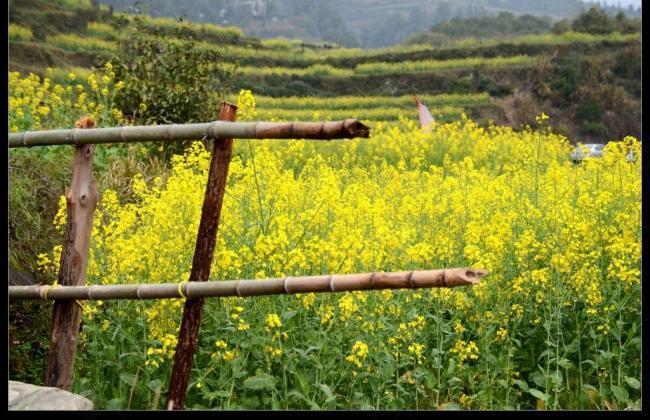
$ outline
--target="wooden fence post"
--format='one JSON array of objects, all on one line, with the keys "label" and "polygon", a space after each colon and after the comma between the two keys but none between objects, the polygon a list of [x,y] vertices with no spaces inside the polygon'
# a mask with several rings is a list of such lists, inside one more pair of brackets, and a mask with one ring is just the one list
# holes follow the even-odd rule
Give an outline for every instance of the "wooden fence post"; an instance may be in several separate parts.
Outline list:
[{"label": "wooden fence post", "polygon": [[[92,169],[95,146],[91,144],[76,147],[72,180],[70,187],[66,192],[67,210],[67,223],[58,276],[58,283],[63,286],[85,285],[85,282],[94,212],[98,197],[97,186],[92,177]],[[52,333],[45,381],[46,385],[68,390],[72,385],[73,368],[80,322],[80,306],[74,301],[56,301],[54,304]],[[75,123],[77,128],[93,128],[95,123],[87,117]]]},{"label": "wooden fence post", "polygon": [[[208,281],[216,242],[216,238],[225,189],[232,148],[233,139],[216,139],[214,143],[197,239],[189,281]],[[195,351],[197,344],[204,298],[187,299],[184,307],[182,320],[176,349],[166,405],[167,409],[182,410],[185,405],[185,398]],[[218,119],[228,121],[235,121],[237,106],[222,101]]]}]

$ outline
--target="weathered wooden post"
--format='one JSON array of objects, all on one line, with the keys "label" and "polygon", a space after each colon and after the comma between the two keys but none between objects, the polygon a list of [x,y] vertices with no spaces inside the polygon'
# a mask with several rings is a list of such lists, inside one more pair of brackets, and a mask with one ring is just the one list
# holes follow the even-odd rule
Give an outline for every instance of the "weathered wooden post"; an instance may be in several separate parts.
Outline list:
[{"label": "weathered wooden post", "polygon": [[[67,210],[67,223],[58,276],[58,284],[65,286],[76,286],[85,284],[93,217],[98,197],[97,186],[92,177],[92,169],[95,145],[88,144],[76,147],[72,180],[70,187],[66,192]],[[54,304],[52,333],[45,381],[46,385],[67,390],[71,388],[74,362],[80,323],[80,306],[74,301],[56,301]],[[90,118],[83,118],[75,124],[76,128],[93,128],[95,124]]]},{"label": "weathered wooden post", "polygon": [[[209,278],[222,206],[231,154],[233,139],[215,139],[214,143],[197,239],[189,281],[207,281]],[[203,298],[189,299],[185,303],[169,386],[169,390],[166,405],[167,409],[182,410],[185,405],[185,398],[195,351],[197,344],[202,310],[204,302]],[[235,121],[237,106],[222,101],[218,120]]]}]

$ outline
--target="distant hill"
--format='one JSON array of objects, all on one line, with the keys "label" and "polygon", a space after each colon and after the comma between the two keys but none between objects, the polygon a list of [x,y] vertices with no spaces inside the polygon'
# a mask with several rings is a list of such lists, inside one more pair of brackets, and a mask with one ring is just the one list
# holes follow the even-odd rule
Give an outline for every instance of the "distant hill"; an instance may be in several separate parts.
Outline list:
[{"label": "distant hill", "polygon": [[[384,47],[400,43],[416,32],[426,30],[436,24],[456,18],[464,19],[498,14],[505,11],[516,15],[527,14],[540,17],[547,16],[554,20],[573,18],[593,3],[573,0],[406,0],[399,2],[391,0],[187,0],[139,0],[136,7],[148,7],[151,16],[184,17],[193,21],[239,26],[248,34],[262,38],[275,37],[299,38],[310,42],[323,41],[336,43],[348,47]],[[136,0],[96,0],[101,3],[113,6],[116,11],[134,10]],[[626,14],[640,18],[640,9],[631,7],[623,9]],[[604,5],[610,14],[620,9]]]}]

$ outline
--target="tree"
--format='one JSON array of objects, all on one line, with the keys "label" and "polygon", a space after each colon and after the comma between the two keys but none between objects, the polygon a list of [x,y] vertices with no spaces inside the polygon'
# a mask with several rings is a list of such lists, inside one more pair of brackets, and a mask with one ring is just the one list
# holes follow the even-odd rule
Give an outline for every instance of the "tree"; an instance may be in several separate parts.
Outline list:
[{"label": "tree", "polygon": [[612,19],[600,8],[596,7],[591,7],[589,10],[579,15],[572,23],[572,29],[577,32],[583,32],[593,34],[608,34],[614,32],[616,28],[616,26]]}]

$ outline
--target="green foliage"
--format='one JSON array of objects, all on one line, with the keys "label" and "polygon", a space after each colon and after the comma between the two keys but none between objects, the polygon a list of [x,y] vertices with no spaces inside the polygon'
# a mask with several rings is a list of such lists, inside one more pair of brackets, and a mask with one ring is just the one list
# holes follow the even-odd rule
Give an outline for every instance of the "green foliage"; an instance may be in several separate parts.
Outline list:
[{"label": "green foliage", "polygon": [[577,32],[584,32],[592,34],[607,34],[615,32],[628,33],[635,33],[640,32],[640,21],[637,19],[628,19],[623,13],[619,13],[616,17],[611,17],[603,10],[597,7],[592,7],[578,16],[572,23],[572,29]]},{"label": "green foliage", "polygon": [[574,61],[575,60],[561,58],[557,60],[552,70],[551,83],[552,90],[557,93],[555,98],[557,103],[562,104],[569,104],[573,99],[580,82],[580,64]]},{"label": "green foliage", "polygon": [[552,29],[551,27],[551,32],[557,35],[558,35],[571,31],[571,22],[567,19],[563,19],[554,23]]},{"label": "green foliage", "polygon": [[641,81],[641,52],[639,46],[635,45],[636,46],[627,47],[616,55],[616,62],[613,68],[614,72],[617,76]]},{"label": "green foliage", "polygon": [[238,44],[245,35],[239,27],[227,27],[211,24],[192,24],[182,19],[174,19],[166,17],[151,17],[143,15],[136,17],[133,15],[120,13],[113,16],[119,20],[126,26],[134,21],[134,19],[140,19],[139,26],[140,30],[148,32],[150,35],[158,37],[163,36],[173,36],[181,38],[190,37],[207,41],[231,44]]},{"label": "green foliage", "polygon": [[607,131],[606,127],[603,123],[599,121],[596,122],[592,121],[583,121],[580,126],[581,133],[588,135],[597,136],[601,136],[606,135]]},{"label": "green foliage", "polygon": [[577,118],[581,121],[600,121],[603,115],[603,111],[601,103],[593,99],[588,99],[577,105],[575,113]]},{"label": "green foliage", "polygon": [[277,75],[294,76],[324,76],[347,77],[354,75],[354,70],[337,68],[324,64],[315,64],[306,68],[269,67],[260,67],[250,66],[242,67],[238,69],[240,73],[246,75],[250,74],[263,75],[269,75],[273,74]]},{"label": "green foliage", "polygon": [[116,94],[116,102],[125,115],[138,120],[141,124],[170,123],[186,123],[212,120],[216,116],[218,103],[211,101],[216,94],[223,94],[228,90],[233,67],[224,63],[218,50],[202,50],[196,48],[196,41],[191,38],[169,42],[164,38],[148,38],[142,17],[136,16],[129,25],[130,38],[120,40],[119,50],[111,59],[116,78],[124,83],[124,88]]},{"label": "green foliage", "polygon": [[489,38],[498,37],[502,39],[520,35],[531,34],[541,34],[549,31],[551,24],[550,18],[545,17],[541,18],[530,15],[515,16],[507,12],[502,12],[495,16],[485,16],[463,20],[459,19],[454,19],[440,23],[432,27],[430,34],[432,37],[457,39],[470,37],[481,38]]},{"label": "green foliage", "polygon": [[522,56],[486,58],[474,58],[447,60],[431,60],[407,61],[392,63],[381,63],[377,62],[358,65],[355,69],[355,73],[360,74],[400,74],[410,72],[421,72],[479,66],[493,68],[493,67],[526,66],[533,64],[537,58],[523,55]]},{"label": "green foliage", "polygon": [[59,34],[61,35],[49,36],[46,39],[46,43],[68,51],[79,52],[86,52],[90,51],[97,52],[106,52],[115,50],[116,43],[96,38],[71,34]]},{"label": "green foliage", "polygon": [[24,26],[16,24],[10,23],[8,30],[9,40],[14,41],[23,42],[32,40],[33,35],[32,31],[28,28]]},{"label": "green foliage", "polygon": [[94,38],[98,38],[106,40],[116,40],[116,32],[114,27],[107,23],[97,22],[90,22],[87,26],[86,33]]},{"label": "green foliage", "polygon": [[606,34],[614,32],[614,26],[612,21],[606,13],[600,9],[592,6],[588,11],[583,13],[574,20],[572,24],[572,29],[577,32],[585,32],[595,34]]}]

